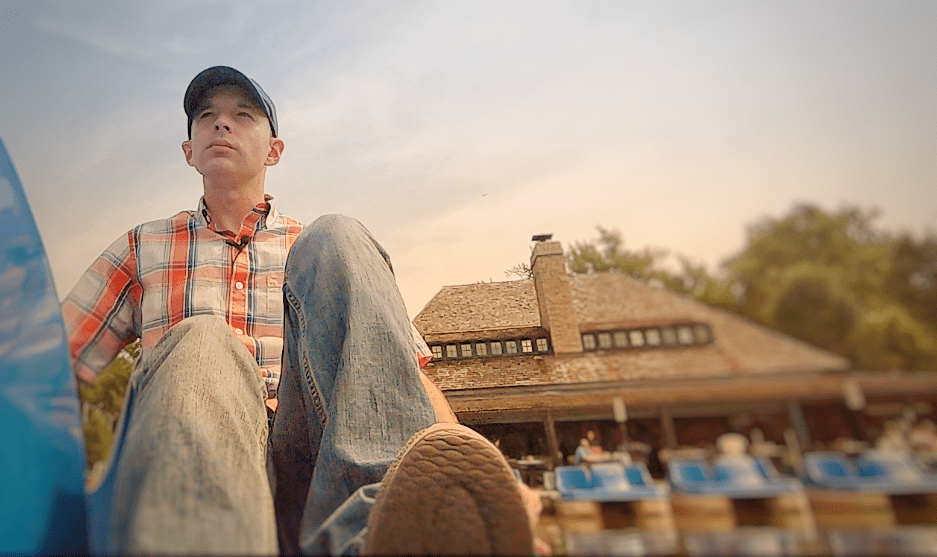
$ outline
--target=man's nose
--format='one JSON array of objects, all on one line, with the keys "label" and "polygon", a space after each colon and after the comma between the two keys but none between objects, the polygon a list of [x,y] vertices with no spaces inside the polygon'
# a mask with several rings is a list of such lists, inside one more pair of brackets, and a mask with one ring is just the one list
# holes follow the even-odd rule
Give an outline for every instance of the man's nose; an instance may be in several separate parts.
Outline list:
[{"label": "man's nose", "polygon": [[223,129],[227,131],[231,131],[231,122],[229,118],[224,114],[220,114],[215,121],[215,129],[219,130]]}]

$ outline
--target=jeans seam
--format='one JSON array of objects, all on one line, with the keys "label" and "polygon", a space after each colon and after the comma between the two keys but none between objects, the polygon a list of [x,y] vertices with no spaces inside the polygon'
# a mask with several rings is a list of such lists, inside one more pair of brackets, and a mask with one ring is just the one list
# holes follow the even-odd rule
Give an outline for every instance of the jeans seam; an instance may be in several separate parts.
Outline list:
[{"label": "jeans seam", "polygon": [[294,348],[302,352],[300,365],[303,373],[306,379],[307,391],[321,427],[324,430],[328,421],[328,417],[321,400],[317,383],[311,369],[306,351],[302,347],[308,346],[306,339],[306,334],[307,328],[304,318],[304,314],[301,310],[299,301],[285,284],[284,291],[285,297],[299,324],[301,338],[299,345]]}]

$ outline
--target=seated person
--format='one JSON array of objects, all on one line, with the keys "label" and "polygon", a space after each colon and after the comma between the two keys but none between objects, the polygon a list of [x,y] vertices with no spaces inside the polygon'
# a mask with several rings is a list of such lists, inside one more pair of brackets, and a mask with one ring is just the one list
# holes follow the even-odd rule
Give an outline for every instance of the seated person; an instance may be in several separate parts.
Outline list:
[{"label": "seated person", "polygon": [[458,424],[443,395],[419,369],[431,356],[410,323],[386,252],[362,225],[349,217],[326,215],[305,228],[280,212],[265,188],[266,171],[278,163],[283,152],[274,105],[259,84],[232,68],[217,66],[197,74],[184,95],[188,139],[181,144],[185,159],[202,177],[202,196],[195,209],[136,227],[118,239],[94,262],[62,304],[73,365],[80,381],[92,381],[121,348],[140,337],[143,351],[133,370],[119,426],[124,433],[116,462],[108,552],[115,554],[287,554],[404,553],[529,554],[534,550],[531,528],[539,508],[516,481],[503,455],[482,436]]},{"label": "seated person", "polygon": [[720,436],[717,440],[717,446],[719,453],[715,460],[715,465],[723,470],[732,478],[734,483],[741,486],[759,486],[765,484],[765,478],[758,469],[754,459],[747,454],[748,442],[745,436],[737,433],[728,433]]},{"label": "seated person", "polygon": [[586,438],[581,439],[580,443],[575,452],[574,458],[577,465],[605,462],[609,459],[602,449],[596,442],[596,436],[594,432],[590,430],[587,434]]}]

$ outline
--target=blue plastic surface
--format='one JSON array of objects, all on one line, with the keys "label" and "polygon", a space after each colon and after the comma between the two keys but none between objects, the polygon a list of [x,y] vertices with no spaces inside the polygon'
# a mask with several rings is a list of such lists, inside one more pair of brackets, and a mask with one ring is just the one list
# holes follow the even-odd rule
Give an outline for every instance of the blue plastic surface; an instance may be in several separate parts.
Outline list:
[{"label": "blue plastic surface", "polygon": [[805,479],[813,485],[821,488],[851,491],[881,492],[892,495],[923,493],[937,493],[937,476],[920,469],[915,469],[910,461],[901,462],[893,458],[884,458],[872,451],[863,454],[853,463],[845,454],[833,451],[819,451],[804,454]]},{"label": "blue plastic surface", "polygon": [[656,486],[645,464],[641,463],[634,463],[624,466],[626,477],[631,484],[635,486],[651,487],[652,488]]},{"label": "blue plastic surface", "polygon": [[886,454],[880,451],[871,450],[859,455],[855,461],[859,477],[864,480],[887,482],[897,485],[913,486],[923,491],[930,491],[937,492],[937,474],[927,469],[913,458],[911,454],[901,455]]},{"label": "blue plastic surface", "polygon": [[720,495],[736,499],[750,499],[774,497],[781,494],[799,491],[803,489],[801,482],[792,478],[781,478],[772,467],[767,470],[768,464],[749,457],[743,457],[727,461],[717,461],[715,467],[710,467],[706,462],[698,460],[673,460],[668,465],[668,477],[674,490],[679,492],[697,494]]},{"label": "blue plastic surface", "polygon": [[[650,483],[645,483],[642,476],[642,483],[629,482],[627,468],[619,463],[601,463],[589,466],[560,466],[555,469],[556,487],[562,498],[567,500],[614,501],[634,501],[643,499],[666,497],[667,491]],[[637,474],[641,476],[640,469]]]},{"label": "blue plastic surface", "polygon": [[87,552],[87,530],[84,488],[85,453],[76,382],[70,366],[61,313],[48,262],[22,187],[4,146],[0,141],[0,399],[0,516],[0,554],[49,554]]}]

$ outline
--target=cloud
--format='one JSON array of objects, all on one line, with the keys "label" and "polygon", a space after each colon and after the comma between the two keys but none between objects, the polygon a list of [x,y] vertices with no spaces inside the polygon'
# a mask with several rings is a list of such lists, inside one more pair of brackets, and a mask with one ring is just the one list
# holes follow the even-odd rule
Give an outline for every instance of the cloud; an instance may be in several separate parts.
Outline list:
[{"label": "cloud", "polygon": [[245,2],[174,0],[161,1],[157,10],[145,3],[116,1],[87,3],[76,3],[65,0],[44,2],[36,18],[36,25],[40,30],[55,36],[67,38],[89,46],[104,54],[134,62],[161,66],[183,56],[191,56],[233,43],[250,31],[257,21],[257,7]]},{"label": "cloud", "polygon": [[100,250],[131,225],[195,206],[200,178],[183,163],[177,146],[184,137],[181,92],[199,69],[219,63],[234,65],[259,80],[276,101],[287,146],[282,163],[268,174],[268,184],[284,212],[307,222],[328,211],[358,216],[392,252],[404,290],[434,293],[439,285],[503,277],[502,271],[527,257],[527,239],[534,232],[555,232],[564,243],[593,237],[596,223],[621,229],[629,246],[662,245],[711,263],[739,245],[743,222],[788,209],[791,199],[813,199],[834,206],[850,198],[881,205],[897,226],[937,225],[933,186],[937,163],[932,155],[937,121],[937,73],[936,9],[916,3],[860,4],[609,3],[251,2],[72,3],[65,0],[31,5],[22,17],[38,27],[19,32],[17,57],[4,58],[0,128],[20,170],[51,253],[59,287],[67,288]]}]

